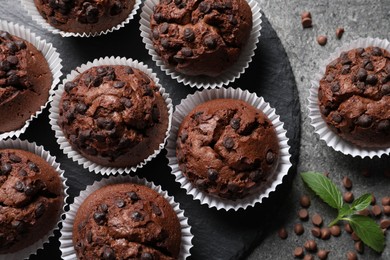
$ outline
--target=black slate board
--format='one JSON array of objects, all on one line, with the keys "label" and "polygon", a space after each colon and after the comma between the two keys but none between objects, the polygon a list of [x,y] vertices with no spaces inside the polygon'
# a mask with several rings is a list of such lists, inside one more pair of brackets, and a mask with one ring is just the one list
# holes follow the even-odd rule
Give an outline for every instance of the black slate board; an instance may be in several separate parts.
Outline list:
[{"label": "black slate board", "polygon": [[[290,142],[293,166],[283,184],[279,186],[276,193],[272,193],[261,205],[236,212],[219,211],[200,205],[198,201],[193,201],[175,181],[167,165],[168,161],[165,157],[165,150],[158,156],[139,171],[137,175],[162,186],[166,190],[179,202],[189,220],[194,235],[191,259],[243,259],[260,240],[264,230],[273,219],[273,215],[290,190],[292,180],[296,173],[300,140],[300,112],[298,96],[293,74],[287,57],[283,47],[275,32],[263,14],[263,20],[260,41],[252,62],[244,75],[230,86],[249,90],[261,96],[274,107],[284,123],[287,130]],[[118,56],[136,59],[145,63],[157,73],[161,83],[169,93],[175,105],[179,104],[181,100],[196,90],[176,82],[159,70],[146,51],[141,39],[139,29],[139,14],[124,28],[108,35],[94,38],[63,38],[58,35],[54,35],[39,27],[27,14],[18,1],[12,0],[1,0],[0,19],[24,25],[56,47],[63,61],[63,70],[64,75],[81,64],[99,57],[112,56]],[[65,171],[70,197],[68,202],[72,204],[74,196],[78,195],[80,191],[102,177],[86,170],[66,157],[59,148],[48,120],[48,108],[30,125],[25,134],[21,135],[21,139],[26,139],[42,145],[54,155],[61,164],[61,168]],[[34,256],[29,259],[60,259],[58,236],[58,231],[55,238]]]}]

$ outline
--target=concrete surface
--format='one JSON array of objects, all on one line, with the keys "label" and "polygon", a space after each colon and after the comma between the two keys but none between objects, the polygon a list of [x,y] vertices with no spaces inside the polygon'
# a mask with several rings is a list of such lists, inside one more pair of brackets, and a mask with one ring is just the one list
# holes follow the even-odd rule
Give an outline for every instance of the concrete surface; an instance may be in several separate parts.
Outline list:
[{"label": "concrete surface", "polygon": [[[320,213],[323,217],[326,225],[338,214],[318,199],[314,195],[302,182],[299,173],[310,170],[330,173],[330,178],[344,191],[341,182],[343,176],[348,176],[353,182],[352,192],[355,194],[355,198],[365,193],[372,193],[379,199],[385,196],[390,196],[390,178],[384,175],[384,171],[390,172],[390,161],[388,156],[371,160],[355,158],[341,154],[330,148],[314,134],[308,117],[307,102],[309,91],[311,76],[318,71],[319,61],[326,58],[338,46],[361,37],[376,37],[390,39],[390,0],[335,0],[331,1],[291,0],[259,0],[263,11],[280,38],[289,58],[295,76],[300,98],[302,118],[302,131],[298,176],[295,177],[291,194],[286,194],[286,199],[280,208],[280,212],[273,223],[267,223],[270,227],[262,241],[248,258],[249,260],[262,259],[294,259],[293,252],[295,247],[302,246],[306,240],[313,237],[310,231],[312,227],[311,221],[302,222],[305,228],[304,235],[298,236],[293,232],[294,223],[301,222],[296,215],[300,207],[298,201],[301,194],[308,194],[312,199],[312,205],[309,209],[309,214]],[[350,236],[343,230],[341,238],[332,238],[326,241],[316,239],[319,248],[330,250],[329,259],[347,259],[346,251],[354,251],[354,243]],[[377,254],[365,245],[364,254],[358,254],[358,259],[390,259],[390,230],[387,234],[385,251],[381,254]],[[300,23],[300,14],[304,11],[311,11],[314,27],[307,29],[303,29]],[[277,230],[284,225],[289,234],[287,240],[281,240],[277,234]],[[328,43],[323,47],[317,44],[316,39],[317,35],[328,35]],[[345,32],[341,40],[337,40],[335,36],[336,27],[345,27]],[[372,177],[363,177],[363,172],[370,173]]]}]

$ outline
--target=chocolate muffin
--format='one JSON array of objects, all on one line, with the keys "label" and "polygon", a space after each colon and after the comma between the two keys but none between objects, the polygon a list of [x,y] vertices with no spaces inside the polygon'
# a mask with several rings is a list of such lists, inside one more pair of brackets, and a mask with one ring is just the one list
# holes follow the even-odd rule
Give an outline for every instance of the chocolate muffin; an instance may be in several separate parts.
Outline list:
[{"label": "chocolate muffin", "polygon": [[327,65],[325,74],[320,81],[318,96],[320,111],[323,118],[331,129],[342,138],[360,147],[375,148],[383,148],[390,147],[390,53],[384,49],[377,47],[368,47],[366,48],[357,48],[343,53],[336,59]]},{"label": "chocolate muffin", "polygon": [[143,72],[132,67],[119,65],[113,66],[109,65],[92,67],[79,75],[72,81],[65,83],[64,90],[59,106],[59,116],[58,123],[72,147],[86,158],[99,165],[111,167],[127,167],[136,166],[155,152],[164,141],[168,125],[168,111],[166,103],[155,83]]},{"label": "chocolate muffin", "polygon": [[62,182],[59,173],[42,158],[28,151],[13,149],[0,149],[0,254],[12,253],[31,245],[41,238],[56,226],[64,201],[64,194]]},{"label": "chocolate muffin", "polygon": [[171,206],[163,197],[153,190],[145,186],[129,183],[124,183],[105,186],[97,190],[87,197],[78,210],[73,225],[73,242],[78,259],[159,259],[163,260],[167,259],[178,259],[181,241],[181,230],[180,223],[176,214]]},{"label": "chocolate muffin", "polygon": [[12,35],[5,31],[0,31],[0,134],[3,133],[20,129],[32,115],[36,113],[47,102],[53,79],[51,71],[47,62],[43,54],[30,43],[16,36]]},{"label": "chocolate muffin", "polygon": [[216,99],[201,104],[195,107],[183,120],[178,131],[176,154],[180,169],[193,185],[199,189],[211,195],[232,200],[240,199],[269,187],[275,177],[274,172],[279,160],[279,144],[275,129],[265,114],[243,101],[232,99]]},{"label": "chocolate muffin", "polygon": [[121,23],[129,16],[133,9],[136,0],[107,0],[103,1],[99,0],[34,0],[35,6],[44,19],[52,26],[66,32],[83,33],[95,33],[105,31]]},{"label": "chocolate muffin", "polygon": [[238,58],[249,37],[252,27],[252,14],[251,9],[246,0],[203,0],[199,1],[195,0],[162,0],[156,5],[150,21],[151,31],[151,37],[154,48],[164,63],[174,67],[175,70],[181,73],[192,76],[204,75],[213,77],[219,75],[234,63]]}]

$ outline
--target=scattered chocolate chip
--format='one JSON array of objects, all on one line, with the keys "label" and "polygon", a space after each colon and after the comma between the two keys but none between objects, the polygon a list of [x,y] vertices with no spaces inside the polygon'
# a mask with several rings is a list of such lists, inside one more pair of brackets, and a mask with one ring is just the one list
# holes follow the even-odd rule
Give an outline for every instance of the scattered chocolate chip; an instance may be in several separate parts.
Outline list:
[{"label": "scattered chocolate chip", "polygon": [[346,189],[351,189],[352,187],[352,182],[350,178],[346,176],[344,176],[342,181],[343,185]]},{"label": "scattered chocolate chip", "polygon": [[126,73],[129,74],[134,74],[134,70],[130,67],[126,67],[125,70]]},{"label": "scattered chocolate chip", "polygon": [[367,76],[367,71],[363,68],[359,68],[358,72],[357,73],[357,77],[359,81],[364,82],[366,80]]},{"label": "scattered chocolate chip", "polygon": [[373,71],[374,69],[374,67],[371,61],[368,61],[364,67],[366,70]]},{"label": "scattered chocolate chip", "polygon": [[34,163],[30,161],[28,163],[28,167],[35,172],[39,172],[39,170],[38,166]]},{"label": "scattered chocolate chip", "polygon": [[44,213],[46,209],[44,204],[42,203],[38,203],[35,210],[35,215],[37,218],[41,217]]},{"label": "scattered chocolate chip", "polygon": [[364,246],[362,242],[363,241],[357,241],[354,243],[354,247],[357,252],[361,254],[364,252]]},{"label": "scattered chocolate chip", "polygon": [[304,254],[304,249],[301,247],[297,247],[294,249],[294,253],[293,253],[295,257],[300,258],[302,258]]},{"label": "scattered chocolate chip", "polygon": [[9,158],[12,162],[17,163],[21,162],[21,158],[18,156],[14,154],[10,154],[9,157]]},{"label": "scattered chocolate chip", "polygon": [[128,192],[127,194],[129,198],[133,201],[138,201],[140,199],[138,195],[136,194],[138,193],[132,192]]},{"label": "scattered chocolate chip", "polygon": [[215,49],[217,46],[217,41],[216,36],[211,35],[204,37],[204,43],[207,48],[211,49]]},{"label": "scattered chocolate chip", "polygon": [[313,227],[311,230],[312,235],[317,238],[320,238],[321,236],[321,229],[318,227]]},{"label": "scattered chocolate chip", "polygon": [[308,18],[312,18],[311,13],[307,11],[305,11],[301,13],[301,19]]},{"label": "scattered chocolate chip", "polygon": [[357,125],[361,127],[368,127],[372,124],[373,118],[371,116],[364,114],[360,116],[359,116],[356,122]]},{"label": "scattered chocolate chip", "polygon": [[7,41],[6,46],[11,54],[13,54],[18,51],[18,49],[17,45],[13,42],[8,42]]},{"label": "scattered chocolate chip", "polygon": [[138,211],[135,211],[131,214],[131,218],[135,221],[142,221],[144,219],[143,215],[139,212]]},{"label": "scattered chocolate chip", "polygon": [[336,225],[334,225],[330,227],[330,232],[332,236],[337,237],[341,234],[341,230],[340,226]]},{"label": "scattered chocolate chip", "polygon": [[377,217],[381,215],[382,211],[380,206],[378,205],[374,205],[373,207],[372,205],[371,211],[373,216]]},{"label": "scattered chocolate chip", "polygon": [[347,193],[346,191],[343,195],[343,198],[346,203],[350,203],[354,200],[354,196],[352,192],[347,191]]},{"label": "scattered chocolate chip", "polygon": [[301,18],[301,23],[303,28],[308,28],[312,27],[312,19],[310,18],[303,18],[302,20]]},{"label": "scattered chocolate chip", "polygon": [[326,45],[327,41],[327,37],[323,35],[321,35],[317,37],[317,41],[319,45],[323,46]]},{"label": "scattered chocolate chip", "polygon": [[19,181],[17,181],[14,186],[14,189],[19,192],[23,192],[25,187],[25,184],[23,182]]},{"label": "scattered chocolate chip", "polygon": [[141,260],[152,260],[154,259],[153,255],[147,252],[145,252],[141,254]]},{"label": "scattered chocolate chip", "polygon": [[338,82],[335,82],[331,83],[331,88],[332,92],[338,92],[340,90],[340,86]]},{"label": "scattered chocolate chip", "polygon": [[154,19],[157,23],[161,23],[163,21],[163,17],[161,13],[154,13],[153,17]]},{"label": "scattered chocolate chip", "polygon": [[348,251],[347,254],[347,259],[350,260],[357,260],[358,259],[356,253],[351,251]]},{"label": "scattered chocolate chip", "polygon": [[70,93],[71,90],[75,87],[76,87],[76,84],[73,82],[67,82],[66,84],[65,82],[64,88],[66,92],[66,93]]},{"label": "scattered chocolate chip", "polygon": [[11,65],[8,61],[4,60],[2,61],[0,61],[0,70],[6,72],[10,70],[11,69]]},{"label": "scattered chocolate chip", "polygon": [[24,192],[26,195],[27,196],[32,196],[36,193],[36,189],[32,186],[29,185],[25,187]]},{"label": "scattered chocolate chip", "polygon": [[127,84],[125,82],[121,81],[115,81],[113,85],[114,88],[122,88]]},{"label": "scattered chocolate chip", "polygon": [[320,260],[324,260],[327,259],[328,255],[330,251],[321,249],[317,252],[317,255]]},{"label": "scattered chocolate chip", "polygon": [[226,149],[232,149],[234,146],[234,142],[233,138],[229,137],[225,137],[223,141],[223,144]]},{"label": "scattered chocolate chip", "polygon": [[328,227],[325,227],[321,228],[321,239],[326,240],[330,238],[331,234],[330,229]]},{"label": "scattered chocolate chip", "polygon": [[343,65],[341,69],[341,74],[344,75],[348,74],[350,71],[351,66],[348,64],[344,65]]},{"label": "scattered chocolate chip", "polygon": [[386,205],[387,206],[383,206],[383,211],[387,216],[390,215],[390,206]]},{"label": "scattered chocolate chip", "polygon": [[238,192],[239,188],[239,187],[236,183],[232,182],[229,182],[227,185],[227,189],[232,192],[234,193]]},{"label": "scattered chocolate chip", "polygon": [[168,33],[169,29],[169,24],[166,22],[165,22],[161,24],[160,27],[160,32],[161,34],[165,34]]},{"label": "scattered chocolate chip", "polygon": [[302,195],[300,198],[300,205],[305,208],[308,208],[310,206],[311,202],[310,197],[306,195]]},{"label": "scattered chocolate chip", "polygon": [[390,94],[390,84],[384,84],[386,85],[382,85],[381,89],[381,93],[384,95],[386,95]]},{"label": "scattered chocolate chip", "polygon": [[198,7],[200,11],[200,12],[205,13],[205,14],[209,12],[211,7],[209,3],[205,2],[201,2]]},{"label": "scattered chocolate chip", "polygon": [[106,260],[112,260],[116,259],[115,253],[113,249],[109,247],[105,246],[104,248],[103,255],[103,259]]},{"label": "scattered chocolate chip", "polygon": [[80,114],[85,114],[85,113],[87,110],[88,109],[86,105],[85,104],[80,102],[80,103],[77,104],[75,108],[75,111],[79,113]]},{"label": "scattered chocolate chip", "polygon": [[382,205],[385,206],[390,206],[390,197],[383,197],[381,201]]},{"label": "scattered chocolate chip", "polygon": [[96,121],[98,127],[106,130],[112,130],[115,126],[115,122],[108,118],[99,117]]},{"label": "scattered chocolate chip", "polygon": [[217,180],[219,175],[217,171],[215,169],[209,168],[207,174],[208,172],[208,179],[211,181],[215,181]]},{"label": "scattered chocolate chip", "polygon": [[370,204],[373,205],[377,204],[376,203],[376,198],[373,193],[372,195],[371,193],[371,200]]},{"label": "scattered chocolate chip", "polygon": [[285,228],[283,227],[279,229],[278,232],[278,236],[282,239],[286,239],[288,236],[288,234]]},{"label": "scattered chocolate chip", "polygon": [[183,47],[181,50],[182,55],[185,57],[189,57],[193,56],[193,52],[191,48],[187,47]]},{"label": "scattered chocolate chip", "polygon": [[125,205],[125,201],[122,199],[117,199],[115,202],[116,206],[119,208],[123,208]]},{"label": "scattered chocolate chip", "polygon": [[303,259],[304,260],[314,260],[314,256],[310,254],[306,254]]},{"label": "scattered chocolate chip", "polygon": [[344,225],[344,229],[349,233],[352,233],[353,231],[349,223],[347,223]]},{"label": "scattered chocolate chip", "polygon": [[313,215],[311,219],[313,224],[316,226],[321,226],[323,222],[322,217],[318,214],[317,213]]},{"label": "scattered chocolate chip", "polygon": [[100,225],[104,224],[104,223],[106,220],[106,214],[102,212],[95,212],[93,215],[93,217],[95,221],[98,225]]},{"label": "scattered chocolate chip", "polygon": [[351,233],[351,238],[355,241],[360,241],[360,239],[354,231]]},{"label": "scattered chocolate chip", "polygon": [[24,41],[20,40],[16,41],[15,42],[15,43],[19,50],[24,49],[27,47]]},{"label": "scattered chocolate chip", "polygon": [[87,234],[87,242],[91,244],[93,241],[92,237],[93,239],[93,236],[91,230],[88,230],[86,236]]},{"label": "scattered chocolate chip", "polygon": [[268,164],[272,164],[275,160],[275,154],[271,151],[269,150],[266,155],[266,161]]},{"label": "scattered chocolate chip", "polygon": [[383,229],[388,229],[390,226],[390,219],[382,219],[380,222],[380,227]]},{"label": "scattered chocolate chip", "polygon": [[305,249],[308,251],[313,252],[317,250],[317,245],[315,241],[313,240],[307,240],[304,244]]},{"label": "scattered chocolate chip", "polygon": [[199,188],[197,189],[203,190],[207,190],[208,187],[207,180],[203,179],[199,179],[195,181],[195,185]]},{"label": "scattered chocolate chip", "polygon": [[307,220],[309,215],[308,216],[308,211],[305,209],[300,209],[298,213],[299,218],[302,220]]},{"label": "scattered chocolate chip", "polygon": [[23,176],[21,177],[27,176],[27,172],[23,169],[20,169],[18,172],[19,176]]},{"label": "scattered chocolate chip", "polygon": [[344,32],[344,28],[339,27],[339,28],[336,29],[336,35],[337,39],[341,39],[341,37],[342,37]]},{"label": "scattered chocolate chip", "polygon": [[20,77],[18,76],[16,71],[10,71],[6,74],[8,75],[7,82],[7,84],[11,85],[16,86],[20,84]]},{"label": "scattered chocolate chip", "polygon": [[368,216],[370,215],[370,212],[367,208],[359,211],[358,212],[359,215]]},{"label": "scattered chocolate chip", "polygon": [[332,118],[335,123],[341,123],[343,119],[341,115],[337,113],[333,113]]},{"label": "scattered chocolate chip", "polygon": [[194,31],[190,28],[186,28],[184,31],[184,39],[188,42],[193,42],[195,40],[195,36]]},{"label": "scattered chocolate chip", "polygon": [[239,129],[240,128],[240,124],[241,120],[240,118],[232,118],[230,121],[230,126],[235,130]]},{"label": "scattered chocolate chip", "polygon": [[132,107],[132,103],[131,99],[123,97],[120,99],[120,100],[123,105],[128,108]]},{"label": "scattered chocolate chip", "polygon": [[373,56],[381,56],[383,55],[382,50],[378,47],[373,47],[371,52]]},{"label": "scattered chocolate chip", "polygon": [[370,75],[368,75],[366,79],[366,83],[371,85],[373,86],[377,84],[378,80],[377,76],[372,74]]},{"label": "scattered chocolate chip", "polygon": [[300,223],[296,223],[294,226],[294,232],[298,235],[300,235],[304,233],[304,228],[302,224]]}]

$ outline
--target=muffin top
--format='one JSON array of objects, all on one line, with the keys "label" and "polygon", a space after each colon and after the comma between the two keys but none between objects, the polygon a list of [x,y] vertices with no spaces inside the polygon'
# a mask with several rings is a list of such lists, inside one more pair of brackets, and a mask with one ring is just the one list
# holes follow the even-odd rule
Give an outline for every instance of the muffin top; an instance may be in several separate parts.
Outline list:
[{"label": "muffin top", "polygon": [[73,241],[78,259],[178,259],[180,249],[181,237],[181,229],[179,221],[176,214],[170,204],[160,195],[155,191],[145,186],[129,183],[123,183],[106,186],[97,190],[87,197],[78,210],[75,219],[73,227]]},{"label": "muffin top", "polygon": [[53,26],[67,32],[76,32],[80,33],[87,32],[98,32],[109,29],[126,19],[134,7],[135,0],[63,0],[59,1],[49,0],[34,0],[35,5],[42,16]]},{"label": "muffin top", "polygon": [[252,15],[251,10],[248,4],[245,0],[219,0],[215,1],[209,0],[181,0],[177,1],[167,0],[163,0],[156,5],[150,22],[151,28],[151,37],[153,42],[154,48],[164,62],[174,67],[176,71],[188,75],[195,76],[199,75],[216,76],[220,74],[237,60],[243,47],[246,43],[249,37],[252,26]]},{"label": "muffin top", "polygon": [[184,118],[178,132],[176,152],[180,168],[184,175],[198,188],[212,195],[232,200],[241,199],[248,195],[268,187],[274,178],[274,173],[279,157],[279,147],[277,135],[271,121],[260,111],[243,101],[231,99],[216,99],[198,105]]},{"label": "muffin top", "polygon": [[0,149],[0,253],[7,253],[14,252],[35,242],[52,229],[59,218],[59,213],[63,204],[64,196],[62,183],[59,174],[42,158],[30,152],[13,149]]},{"label": "muffin top", "polygon": [[334,131],[343,138],[356,145],[363,147],[390,147],[390,54],[387,50],[377,47],[369,47],[365,48],[357,48],[343,53],[336,59],[327,65],[325,74],[320,81],[319,91],[318,95],[319,105],[322,116],[329,126]]},{"label": "muffin top", "polygon": [[16,130],[22,127],[27,119],[44,105],[48,98],[52,80],[52,75],[46,60],[42,54],[33,45],[26,41],[5,31],[0,31],[0,123],[0,133]]},{"label": "muffin top", "polygon": [[74,149],[89,159],[101,165],[120,167],[133,166],[153,153],[153,150],[158,149],[158,145],[163,142],[167,129],[168,117],[166,104],[154,82],[142,71],[128,66],[95,66],[78,75],[73,81],[65,82],[63,95],[61,98],[58,124]]}]

